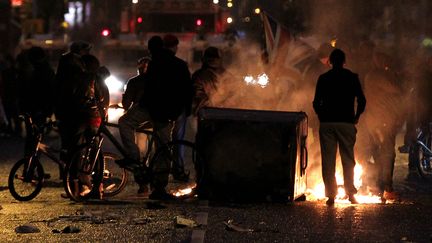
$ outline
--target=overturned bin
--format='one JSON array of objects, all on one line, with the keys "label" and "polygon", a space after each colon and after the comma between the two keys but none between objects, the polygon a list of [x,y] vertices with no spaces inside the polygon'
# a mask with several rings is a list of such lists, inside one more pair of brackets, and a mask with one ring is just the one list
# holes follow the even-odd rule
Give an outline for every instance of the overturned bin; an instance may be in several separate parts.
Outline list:
[{"label": "overturned bin", "polygon": [[197,152],[197,192],[199,197],[203,199],[230,201],[290,201],[305,199],[306,183],[307,151],[306,145],[307,131],[307,115],[303,112],[288,112],[232,109],[218,108],[205,108],[200,111],[198,119],[198,128],[196,140]]}]

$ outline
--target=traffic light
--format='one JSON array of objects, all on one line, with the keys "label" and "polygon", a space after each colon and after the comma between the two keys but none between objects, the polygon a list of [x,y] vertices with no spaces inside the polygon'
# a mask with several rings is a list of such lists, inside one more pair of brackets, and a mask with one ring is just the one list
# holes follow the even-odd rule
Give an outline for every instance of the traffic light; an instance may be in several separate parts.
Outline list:
[{"label": "traffic light", "polygon": [[200,27],[201,25],[202,27],[203,23],[202,19],[197,19],[196,22],[196,26]]},{"label": "traffic light", "polygon": [[138,17],[137,19],[137,23],[142,23],[143,22],[143,18],[142,17]]},{"label": "traffic light", "polygon": [[101,34],[102,36],[107,37],[111,35],[111,30],[107,28],[103,28],[105,29],[102,29]]}]

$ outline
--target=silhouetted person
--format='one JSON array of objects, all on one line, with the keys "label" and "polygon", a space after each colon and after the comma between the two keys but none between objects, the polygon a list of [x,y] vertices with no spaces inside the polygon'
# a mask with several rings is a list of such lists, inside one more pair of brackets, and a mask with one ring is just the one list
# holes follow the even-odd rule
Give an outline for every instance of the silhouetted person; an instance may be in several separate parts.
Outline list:
[{"label": "silhouetted person", "polygon": [[[141,99],[145,89],[146,79],[145,73],[147,72],[148,65],[151,59],[150,53],[144,57],[140,58],[137,63],[137,75],[129,79],[127,83],[125,92],[122,96],[122,104],[124,108],[125,112],[133,106],[139,103],[140,99]],[[139,149],[140,153],[140,158],[141,160],[148,148],[148,144],[147,135],[144,133],[138,132],[135,134],[136,138],[136,143]],[[148,182],[144,181],[139,178],[135,178],[137,183],[139,184],[138,194],[144,196],[149,192],[149,187]]]},{"label": "silhouetted person", "polygon": [[53,69],[49,63],[45,51],[40,47],[33,47],[26,51],[28,59],[31,66],[31,69],[28,75],[23,75],[21,82],[20,99],[20,108],[22,112],[26,112],[30,114],[34,123],[39,126],[44,124],[47,118],[52,116],[54,107],[53,103],[54,95],[54,78],[55,74]]},{"label": "silhouetted person", "polygon": [[366,174],[375,174],[377,178],[373,178],[376,184],[371,186],[378,189],[378,193],[385,200],[394,200],[398,199],[398,195],[393,191],[393,174],[396,155],[395,150],[396,136],[402,127],[404,121],[403,92],[401,84],[391,64],[391,57],[383,53],[377,52],[373,54],[373,61],[374,65],[372,70],[366,74],[364,84],[364,90],[365,94],[368,98],[368,108],[364,114],[364,120],[369,133],[369,144],[374,161],[374,165],[368,168],[374,168],[376,173],[371,171],[365,170]]},{"label": "silhouetted person", "polygon": [[137,75],[131,78],[127,81],[126,89],[123,95],[122,96],[122,104],[124,109],[127,110],[134,104],[138,103],[141,98],[144,91],[145,81],[144,75],[147,70],[148,64],[149,63],[151,59],[150,55],[149,55],[139,59],[137,63]]},{"label": "silhouetted person", "polygon": [[[20,135],[21,131],[21,123],[18,117],[20,113],[19,106],[19,100],[20,84],[18,78],[18,71],[15,59],[10,54],[5,57],[5,66],[1,73],[1,83],[0,94],[2,101],[4,110],[4,114],[6,121],[5,136],[9,136],[13,134]],[[24,53],[20,53],[20,61],[24,61]],[[27,56],[25,62],[28,63]]]},{"label": "silhouetted person", "polygon": [[[184,162],[184,146],[181,145],[177,147],[176,151],[173,151],[177,159],[173,161],[172,167],[171,169],[171,173],[174,179],[181,181],[187,182],[189,179],[189,173],[185,173]],[[174,125],[172,133],[172,140],[183,140],[185,136],[186,132],[187,118],[191,112],[191,106],[179,116]],[[176,55],[178,49],[179,41],[177,37],[171,34],[166,34],[163,39],[164,48],[168,50],[174,55]],[[189,97],[192,99],[192,93]],[[191,99],[189,103],[192,103]]]},{"label": "silhouetted person", "polygon": [[[333,205],[335,197],[337,194],[337,184],[335,175],[336,161],[336,157],[338,146],[341,157],[343,169],[344,185],[345,191],[351,203],[357,203],[354,195],[358,192],[354,185],[354,168],[355,164],[354,155],[354,148],[357,130],[355,126],[364,110],[366,105],[366,100],[362,90],[358,75],[343,67],[345,60],[345,53],[339,49],[334,49],[330,55],[330,62],[333,68],[320,76],[317,82],[313,106],[320,122],[319,135],[320,139],[322,163],[322,174],[325,187],[325,193],[328,198],[327,205]],[[357,109],[355,109],[355,101],[357,101]]]},{"label": "silhouetted person", "polygon": [[58,124],[61,140],[62,151],[60,157],[64,161],[68,162],[73,151],[67,151],[67,148],[71,146],[74,143],[73,138],[74,136],[73,131],[75,131],[77,126],[77,122],[74,116],[76,112],[76,104],[72,101],[74,101],[75,92],[80,83],[85,77],[85,65],[81,57],[83,55],[88,54],[92,46],[88,43],[83,41],[76,41],[71,44],[69,51],[63,54],[60,58],[55,78],[55,87],[57,96],[55,99],[55,113],[56,119],[60,122]]},{"label": "silhouetted person", "polygon": [[[163,48],[163,40],[158,36],[153,36],[147,44],[152,55],[152,59],[149,64],[146,76],[146,82],[143,95],[138,104],[132,106],[123,116],[119,118],[119,129],[123,144],[128,154],[128,158],[122,160],[116,161],[120,166],[136,168],[136,164],[139,163],[139,149],[135,142],[135,133],[137,128],[149,123],[160,139],[156,141],[156,147],[159,147],[170,140],[172,129],[172,123],[187,109],[192,105],[190,103],[192,91],[192,85],[189,70],[186,62],[176,57],[166,49]],[[155,162],[152,166],[151,186],[153,190],[149,197],[152,199],[173,199],[173,196],[167,193],[165,189],[167,185],[171,164],[169,157],[169,151],[165,151]]]}]

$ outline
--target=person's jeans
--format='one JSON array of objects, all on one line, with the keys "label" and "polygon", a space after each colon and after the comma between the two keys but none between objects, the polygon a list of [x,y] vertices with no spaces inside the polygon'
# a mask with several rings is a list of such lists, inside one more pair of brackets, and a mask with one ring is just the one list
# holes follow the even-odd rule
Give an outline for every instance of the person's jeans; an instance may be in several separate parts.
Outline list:
[{"label": "person's jeans", "polygon": [[[173,135],[172,133],[173,138],[179,140],[183,140],[186,132],[187,117],[186,117],[185,113],[182,113],[176,121],[173,130]],[[183,172],[184,170],[184,147],[183,145],[179,145],[174,153],[175,158],[178,158],[173,162],[176,164],[173,164],[173,169],[177,172]]]},{"label": "person's jeans", "polygon": [[[156,148],[162,148],[164,144],[168,143],[171,137],[172,125],[168,122],[163,122],[153,121],[148,111],[137,104],[131,107],[123,116],[119,118],[119,130],[123,145],[128,154],[126,155],[130,158],[139,161],[140,152],[135,140],[135,130],[147,123],[152,123],[154,131],[157,137],[155,141]],[[164,189],[168,183],[168,179],[171,161],[168,149],[165,150],[160,150],[160,153],[155,154],[156,158],[151,168],[153,177],[152,178],[152,187],[157,190],[164,190]]]}]

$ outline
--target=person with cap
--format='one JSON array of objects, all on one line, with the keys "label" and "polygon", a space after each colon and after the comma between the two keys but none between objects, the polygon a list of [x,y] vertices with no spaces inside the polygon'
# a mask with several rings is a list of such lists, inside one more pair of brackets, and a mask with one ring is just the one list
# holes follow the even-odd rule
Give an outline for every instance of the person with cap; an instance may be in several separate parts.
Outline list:
[{"label": "person with cap", "polygon": [[[192,92],[192,84],[188,67],[184,61],[178,58],[163,47],[163,39],[159,36],[154,36],[148,40],[148,47],[151,53],[152,59],[149,63],[147,71],[145,75],[146,80],[143,94],[139,102],[128,109],[126,113],[120,117],[118,122],[120,134],[124,147],[128,155],[127,157],[115,162],[124,168],[127,167],[134,170],[134,174],[136,179],[140,177],[139,173],[145,173],[141,176],[142,180],[136,183],[143,183],[147,181],[145,171],[139,161],[139,149],[135,141],[136,129],[144,125],[149,124],[153,127],[153,131],[157,134],[156,147],[160,147],[169,141],[173,123],[185,110],[189,109]],[[169,151],[165,151],[155,162],[150,169],[152,174],[150,184],[152,190],[149,199],[170,200],[174,199],[174,196],[166,192],[171,164],[169,157]]]},{"label": "person with cap", "polygon": [[[184,146],[178,146],[177,151],[174,151],[175,155],[178,159],[173,162],[171,172],[172,175],[175,180],[187,182],[189,179],[189,172],[185,173],[184,162]],[[183,112],[175,122],[172,134],[172,139],[183,140],[186,132],[187,118],[190,114],[190,109],[188,109]],[[174,55],[176,55],[178,48],[179,41],[177,37],[171,34],[168,34],[163,37],[163,43],[164,47],[168,50]]]},{"label": "person with cap", "polygon": [[354,168],[356,163],[354,157],[354,148],[357,130],[355,126],[366,107],[366,99],[359,80],[358,75],[343,67],[345,60],[345,53],[339,49],[335,49],[331,52],[329,60],[333,68],[318,77],[313,103],[313,107],[318,117],[320,123],[319,132],[319,138],[321,147],[322,169],[322,173],[325,189],[325,194],[328,198],[326,204],[330,206],[334,204],[338,186],[336,180],[335,174],[337,149],[339,149],[342,162],[345,192],[352,204],[357,203],[355,196],[357,190],[354,185]]}]

